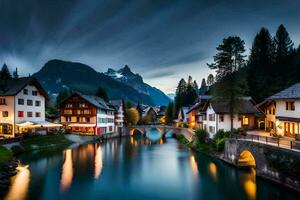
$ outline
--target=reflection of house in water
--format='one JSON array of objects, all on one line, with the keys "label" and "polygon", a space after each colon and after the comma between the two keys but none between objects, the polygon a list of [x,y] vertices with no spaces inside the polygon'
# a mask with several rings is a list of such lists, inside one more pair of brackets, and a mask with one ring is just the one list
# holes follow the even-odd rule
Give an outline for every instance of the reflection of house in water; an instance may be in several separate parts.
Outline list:
[{"label": "reflection of house in water", "polygon": [[95,158],[95,174],[94,178],[97,179],[98,179],[101,173],[103,165],[102,156],[102,150],[100,144],[97,148]]},{"label": "reflection of house in water", "polygon": [[20,200],[27,199],[27,195],[30,181],[30,175],[29,166],[18,166],[17,168],[19,171],[15,177],[13,177],[12,181],[12,185],[11,185],[8,193],[6,197],[5,196],[5,200]]},{"label": "reflection of house in water", "polygon": [[61,191],[64,191],[69,188],[72,182],[73,176],[73,168],[72,155],[72,151],[71,149],[67,149],[64,153],[64,163],[63,163],[61,179],[60,186]]}]

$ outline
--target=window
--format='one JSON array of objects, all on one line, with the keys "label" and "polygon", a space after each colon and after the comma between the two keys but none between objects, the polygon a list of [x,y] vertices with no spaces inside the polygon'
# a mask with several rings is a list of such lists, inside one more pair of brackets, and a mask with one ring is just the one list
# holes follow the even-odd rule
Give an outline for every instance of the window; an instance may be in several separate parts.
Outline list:
[{"label": "window", "polygon": [[18,105],[24,105],[24,99],[18,99]]},{"label": "window", "polygon": [[74,106],[70,103],[68,103],[67,105],[66,103],[66,108],[72,108]]},{"label": "window", "polygon": [[204,121],[208,120],[207,119],[207,117],[205,113],[204,115],[202,115],[203,122]]},{"label": "window", "polygon": [[275,115],[275,108],[272,109],[272,114]]},{"label": "window", "polygon": [[209,126],[209,132],[211,133],[215,133],[215,127],[213,126]]},{"label": "window", "polygon": [[18,111],[18,117],[24,117],[24,111]]},{"label": "window", "polygon": [[286,110],[293,111],[295,110],[295,102],[286,102]]},{"label": "window", "polygon": [[8,111],[3,111],[2,113],[2,117],[8,117]]},{"label": "window", "polygon": [[85,121],[89,123],[90,122],[90,118],[88,116],[87,118],[86,116]]},{"label": "window", "polygon": [[80,103],[79,106],[81,108],[87,107],[88,106],[84,103]]},{"label": "window", "polygon": [[35,117],[39,118],[40,116],[41,118],[41,113],[40,112],[36,112],[35,115]]},{"label": "window", "polygon": [[32,117],[32,112],[27,112],[27,117]]},{"label": "window", "polygon": [[27,100],[27,104],[28,106],[32,106],[33,105],[33,101],[31,100]]},{"label": "window", "polygon": [[28,89],[24,89],[23,92],[24,95],[27,95],[28,93]]},{"label": "window", "polygon": [[209,121],[215,121],[215,114],[209,114]]},{"label": "window", "polygon": [[219,117],[219,121],[222,122],[224,122],[224,115],[220,115]]},{"label": "window", "polygon": [[246,116],[242,116],[242,125],[245,126],[249,125],[249,118]]},{"label": "window", "polygon": [[6,105],[6,99],[4,98],[0,98],[0,105]]},{"label": "window", "polygon": [[112,126],[109,126],[109,130],[110,132],[114,129],[113,128]]},{"label": "window", "polygon": [[35,96],[37,96],[38,95],[38,91],[32,91],[32,95]]},{"label": "window", "polygon": [[41,105],[41,101],[35,101],[35,106],[39,107]]},{"label": "window", "polygon": [[66,117],[66,122],[71,122],[71,117]]},{"label": "window", "polygon": [[64,114],[72,114],[72,110],[70,109],[66,109],[65,111],[64,109]]}]

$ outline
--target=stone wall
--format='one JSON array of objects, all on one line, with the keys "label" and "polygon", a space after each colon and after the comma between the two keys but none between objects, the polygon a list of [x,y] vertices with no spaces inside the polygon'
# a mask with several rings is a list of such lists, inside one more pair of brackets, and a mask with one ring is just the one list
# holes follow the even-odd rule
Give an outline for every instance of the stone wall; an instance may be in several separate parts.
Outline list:
[{"label": "stone wall", "polygon": [[224,160],[236,166],[239,166],[238,162],[239,156],[244,150],[248,150],[253,156],[255,160],[256,164],[256,170],[257,176],[263,177],[276,182],[297,190],[300,191],[300,152],[298,152],[269,145],[261,143],[244,140],[228,139],[225,141]]}]

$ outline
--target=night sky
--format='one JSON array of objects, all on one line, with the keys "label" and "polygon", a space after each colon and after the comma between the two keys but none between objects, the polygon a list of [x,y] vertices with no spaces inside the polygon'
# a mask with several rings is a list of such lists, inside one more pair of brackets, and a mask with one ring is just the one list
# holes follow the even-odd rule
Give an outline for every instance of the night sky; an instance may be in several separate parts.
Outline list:
[{"label": "night sky", "polygon": [[255,35],[263,25],[267,27],[273,36],[279,24],[284,23],[296,47],[300,41],[300,0],[294,0],[196,0],[133,0],[129,1],[123,0],[43,0],[0,0],[0,63],[7,63],[11,69],[17,67],[22,75],[33,73],[40,69],[46,61],[56,58],[65,60],[82,62],[91,66],[100,72],[106,71],[108,67],[117,69],[127,64],[131,67],[133,71],[141,74],[146,82],[161,89],[167,93],[173,92],[180,78],[192,75],[200,85],[202,77],[206,77],[210,72],[205,63],[211,62],[217,45],[221,42],[224,37],[231,35],[237,35],[244,39],[248,52]]}]

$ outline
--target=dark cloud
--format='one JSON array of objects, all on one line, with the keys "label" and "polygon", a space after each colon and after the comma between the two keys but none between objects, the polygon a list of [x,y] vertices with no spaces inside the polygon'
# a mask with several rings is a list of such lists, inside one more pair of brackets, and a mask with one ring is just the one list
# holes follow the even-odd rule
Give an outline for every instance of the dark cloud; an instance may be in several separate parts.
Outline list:
[{"label": "dark cloud", "polygon": [[[24,1],[14,0],[0,0],[0,61],[6,62],[13,67],[22,67],[23,74],[32,73],[37,70],[49,59],[58,58],[86,63],[103,72],[109,67],[117,68],[127,64],[144,76],[153,84],[160,87],[158,78],[174,76],[176,72],[180,76],[186,76],[186,73],[196,69],[197,78],[201,81],[201,76],[206,76],[206,70],[205,61],[212,58],[215,52],[215,47],[221,42],[223,37],[234,34],[243,37],[249,49],[255,33],[263,26],[267,26],[273,34],[279,24],[283,23],[290,32],[293,40],[298,46],[300,39],[300,29],[299,25],[300,13],[300,2],[296,0],[267,0],[263,1],[259,0],[175,0],[112,0],[108,1],[100,0],[28,0]],[[174,80],[170,80],[167,84],[169,89],[175,85]],[[156,78],[155,81],[151,82],[151,78]]]}]

